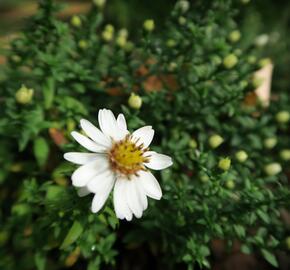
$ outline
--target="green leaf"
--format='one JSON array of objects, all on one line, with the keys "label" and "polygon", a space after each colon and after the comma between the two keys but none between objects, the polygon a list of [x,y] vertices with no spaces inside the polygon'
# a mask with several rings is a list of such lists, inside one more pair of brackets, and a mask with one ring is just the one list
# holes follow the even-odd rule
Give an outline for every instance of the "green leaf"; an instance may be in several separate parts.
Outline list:
[{"label": "green leaf", "polygon": [[42,137],[37,137],[34,142],[33,149],[34,155],[39,166],[40,167],[44,166],[47,160],[49,153],[49,146],[45,139]]},{"label": "green leaf", "polygon": [[276,258],[274,254],[273,254],[267,250],[265,249],[261,249],[261,252],[263,256],[269,263],[275,267],[278,267],[278,263]]},{"label": "green leaf", "polygon": [[54,80],[53,78],[49,78],[45,84],[43,88],[44,102],[44,107],[45,109],[49,109],[52,105],[55,93],[55,85]]},{"label": "green leaf", "polygon": [[46,262],[46,258],[43,253],[39,252],[37,252],[34,257],[34,259],[37,270],[44,270],[45,268]]},{"label": "green leaf", "polygon": [[70,229],[67,234],[60,248],[63,249],[67,247],[76,241],[79,237],[83,231],[83,228],[81,224],[77,221],[75,221]]}]

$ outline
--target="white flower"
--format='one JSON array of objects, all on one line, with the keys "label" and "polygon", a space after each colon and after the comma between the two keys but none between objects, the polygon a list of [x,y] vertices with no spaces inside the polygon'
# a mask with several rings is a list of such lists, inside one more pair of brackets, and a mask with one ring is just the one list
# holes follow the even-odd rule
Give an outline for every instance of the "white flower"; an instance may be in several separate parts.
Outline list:
[{"label": "white flower", "polygon": [[146,126],[138,129],[131,134],[129,133],[124,115],[120,113],[117,119],[110,110],[101,109],[98,115],[99,129],[83,118],[80,122],[82,128],[88,137],[74,131],[72,135],[76,141],[92,153],[85,153],[71,152],[64,155],[65,160],[81,165],[72,175],[72,184],[76,187],[80,188],[78,191],[79,196],[84,196],[90,193],[95,193],[92,203],[92,212],[96,213],[103,207],[112,189],[114,206],[117,217],[121,219],[131,220],[133,216],[140,218],[148,205],[147,196],[157,200],[161,198],[162,192],[158,182],[151,172],[147,168],[155,170],[162,170],[172,165],[171,157],[148,150],[154,135],[154,131],[151,126]]}]

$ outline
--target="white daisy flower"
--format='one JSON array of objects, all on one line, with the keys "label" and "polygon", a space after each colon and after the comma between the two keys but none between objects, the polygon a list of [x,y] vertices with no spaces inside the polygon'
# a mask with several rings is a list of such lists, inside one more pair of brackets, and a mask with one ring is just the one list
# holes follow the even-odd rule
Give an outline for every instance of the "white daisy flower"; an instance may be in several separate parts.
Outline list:
[{"label": "white daisy flower", "polygon": [[76,164],[82,165],[72,175],[72,184],[80,189],[78,191],[79,196],[84,196],[90,193],[95,193],[92,203],[92,212],[97,213],[104,205],[112,189],[113,189],[113,199],[115,211],[118,218],[130,221],[133,216],[140,218],[148,205],[147,196],[152,198],[158,200],[162,197],[162,192],[158,182],[151,172],[147,169],[162,170],[172,165],[172,159],[168,156],[151,151],[148,148],[154,136],[154,131],[151,126],[146,126],[138,129],[131,134],[129,133],[124,115],[120,113],[116,120],[112,112],[106,109],[101,109],[98,115],[99,129],[87,120],[83,119],[79,122],[87,137],[75,131],[71,134],[77,142],[93,153],[87,153],[71,152],[64,155],[65,159]]}]

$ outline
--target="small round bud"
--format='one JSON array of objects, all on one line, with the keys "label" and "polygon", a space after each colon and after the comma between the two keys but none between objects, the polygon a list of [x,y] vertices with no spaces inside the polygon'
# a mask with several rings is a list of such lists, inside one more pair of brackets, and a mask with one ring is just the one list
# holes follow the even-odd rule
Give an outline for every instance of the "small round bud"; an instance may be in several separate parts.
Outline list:
[{"label": "small round bud", "polygon": [[177,7],[175,8],[181,12],[181,13],[185,13],[189,10],[190,6],[190,3],[188,1],[184,0],[181,0],[177,2],[175,7]]},{"label": "small round bud", "polygon": [[80,40],[78,43],[79,48],[83,50],[87,49],[88,47],[88,42],[85,40]]},{"label": "small round bud", "polygon": [[106,2],[106,0],[93,0],[93,3],[99,8],[103,8]]},{"label": "small round bud", "polygon": [[240,0],[242,4],[247,4],[252,0]]},{"label": "small round bud", "polygon": [[286,245],[288,250],[290,250],[290,236],[288,236],[285,241]]},{"label": "small round bud", "polygon": [[110,24],[107,24],[104,29],[106,31],[113,33],[115,30],[114,26]]},{"label": "small round bud", "polygon": [[155,28],[155,25],[154,20],[150,19],[146,19],[148,20],[145,20],[143,24],[143,28],[148,32],[152,32]]},{"label": "small round bud", "polygon": [[176,45],[176,41],[173,39],[168,39],[166,43],[166,46],[170,48],[177,46]]},{"label": "small round bud", "polygon": [[282,170],[282,168],[280,164],[278,163],[271,163],[267,165],[264,168],[265,173],[269,176],[273,176],[279,174]]},{"label": "small round bud", "polygon": [[240,84],[239,82],[240,87],[244,89],[245,88],[248,86],[248,82],[246,80],[242,80],[241,82],[240,80]]},{"label": "small round bud", "polygon": [[209,139],[209,144],[212,148],[216,148],[220,146],[224,141],[224,140],[220,135],[214,134],[216,135],[212,135]]},{"label": "small round bud", "polygon": [[290,115],[288,111],[281,111],[277,113],[275,119],[276,117],[276,121],[279,123],[285,123],[289,122],[290,118]]},{"label": "small round bud", "polygon": [[197,144],[196,140],[192,138],[193,139],[190,139],[189,143],[189,147],[193,149],[196,149],[197,145]]},{"label": "small round bud", "polygon": [[219,161],[218,166],[221,170],[226,171],[228,171],[230,169],[231,163],[231,159],[227,157],[228,158],[224,158]]},{"label": "small round bud", "polygon": [[236,31],[232,31],[229,35],[229,40],[233,43],[235,43],[239,41],[241,37],[241,32],[238,30],[234,30]]},{"label": "small round bud", "polygon": [[124,48],[125,47],[127,42],[127,38],[123,36],[118,36],[116,39],[116,43],[120,48]]},{"label": "small round bud", "polygon": [[178,23],[181,25],[185,25],[187,21],[185,17],[181,16],[178,18]]},{"label": "small round bud", "polygon": [[118,36],[122,36],[123,37],[128,38],[128,36],[129,34],[127,29],[123,28],[124,29],[120,29],[118,33]]},{"label": "small round bud", "polygon": [[223,59],[223,64],[225,68],[230,69],[234,67],[238,62],[238,59],[236,55],[234,54],[230,54]]},{"label": "small round bud", "polygon": [[257,36],[255,40],[255,45],[258,47],[262,47],[266,45],[269,41],[269,36],[267,34],[264,34]]},{"label": "small round bud", "polygon": [[79,16],[75,15],[71,18],[71,24],[75,27],[77,28],[81,26],[82,24],[81,18]]},{"label": "small round bud", "polygon": [[281,151],[280,154],[281,159],[285,161],[289,161],[290,159],[290,149],[285,149]]},{"label": "small round bud", "polygon": [[132,92],[128,100],[128,104],[131,108],[136,109],[140,109],[142,105],[142,98],[140,96],[133,93]]},{"label": "small round bud", "polygon": [[217,55],[215,55],[211,57],[211,62],[216,65],[220,65],[222,63],[222,59]]},{"label": "small round bud", "polygon": [[251,56],[248,57],[247,60],[249,64],[255,64],[257,60],[256,57],[251,55]]},{"label": "small round bud", "polygon": [[265,148],[270,149],[274,148],[276,146],[277,142],[277,138],[275,137],[270,137],[272,138],[267,138],[264,140],[264,144]]},{"label": "small round bud", "polygon": [[225,184],[226,188],[230,189],[231,190],[235,188],[235,182],[232,180],[227,180]]},{"label": "small round bud", "polygon": [[242,163],[244,162],[248,159],[248,155],[245,151],[241,150],[237,152],[236,152],[235,156],[238,161]]},{"label": "small round bud", "polygon": [[109,42],[113,40],[114,34],[115,33],[111,32],[105,30],[105,31],[102,32],[102,38],[107,42]]},{"label": "small round bud", "polygon": [[34,90],[32,89],[27,88],[25,85],[22,85],[20,89],[16,92],[15,97],[16,101],[19,103],[24,105],[30,103],[33,97]]},{"label": "small round bud", "polygon": [[204,174],[203,173],[200,177],[200,181],[204,183],[208,182],[210,179],[208,175]]},{"label": "small round bud", "polygon": [[269,58],[262,58],[264,59],[260,59],[259,63],[258,63],[261,68],[266,66],[272,63],[271,59]]}]

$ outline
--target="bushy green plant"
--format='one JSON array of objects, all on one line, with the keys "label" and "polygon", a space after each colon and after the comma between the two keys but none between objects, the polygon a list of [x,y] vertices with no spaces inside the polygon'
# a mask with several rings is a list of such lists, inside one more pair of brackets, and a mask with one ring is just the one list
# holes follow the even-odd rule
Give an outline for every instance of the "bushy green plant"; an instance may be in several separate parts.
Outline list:
[{"label": "bushy green plant", "polygon": [[[260,50],[240,32],[236,17],[243,4],[228,0],[177,2],[162,30],[150,18],[140,26],[132,41],[126,31],[107,24],[103,17],[103,7],[94,4],[88,14],[75,17],[68,23],[57,19],[58,6],[49,0],[40,0],[38,13],[29,22],[21,36],[12,42],[4,75],[0,83],[1,95],[0,116],[1,162],[0,269],[60,269],[66,266],[75,269],[101,269],[105,268],[131,269],[132,254],[139,256],[146,269],[154,264],[157,269],[173,269],[186,265],[190,270],[195,266],[210,267],[210,241],[216,238],[225,239],[230,246],[237,238],[242,244],[241,250],[246,253],[259,251],[270,264],[277,266],[275,250],[287,250],[287,229],[279,213],[289,206],[289,190],[285,172],[289,165],[289,94],[278,90],[268,108],[255,100],[249,104],[249,93],[253,91],[252,74],[259,68]],[[63,160],[63,153],[77,148],[70,135],[71,130],[78,129],[78,121],[84,117],[96,124],[98,110],[105,107],[125,114],[130,131],[145,124],[152,125],[156,132],[153,149],[171,155],[175,165],[159,174],[163,195],[162,201],[150,201],[150,207],[142,218],[131,222],[118,221],[113,210],[111,200],[99,214],[92,214],[90,210],[91,197],[79,198],[69,179],[75,167]],[[277,142],[273,147],[265,147],[264,140],[274,137]],[[146,262],[146,256],[155,262]]]}]

